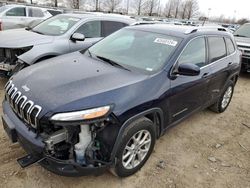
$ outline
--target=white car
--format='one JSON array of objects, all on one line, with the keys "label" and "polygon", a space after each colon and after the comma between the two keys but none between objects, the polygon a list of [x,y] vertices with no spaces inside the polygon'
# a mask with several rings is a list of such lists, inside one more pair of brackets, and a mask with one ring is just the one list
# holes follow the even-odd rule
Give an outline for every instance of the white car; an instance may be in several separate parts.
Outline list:
[{"label": "white car", "polygon": [[0,30],[4,30],[18,28],[22,28],[26,27],[30,25],[34,25],[40,22],[57,14],[63,13],[62,12],[62,11],[54,9],[49,9],[31,6],[19,5],[5,5],[1,7],[0,8]]}]

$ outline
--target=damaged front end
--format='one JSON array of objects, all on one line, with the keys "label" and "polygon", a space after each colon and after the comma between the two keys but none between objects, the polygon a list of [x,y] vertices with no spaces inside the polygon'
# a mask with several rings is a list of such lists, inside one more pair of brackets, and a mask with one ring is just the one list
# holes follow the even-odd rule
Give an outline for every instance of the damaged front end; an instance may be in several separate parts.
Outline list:
[{"label": "damaged front end", "polygon": [[111,153],[119,130],[119,124],[117,119],[112,113],[112,107],[110,106],[101,107],[88,110],[57,114],[52,116],[47,114],[42,117],[40,117],[41,112],[43,112],[43,108],[27,98],[22,92],[17,89],[10,79],[5,88],[6,94],[3,104],[3,116],[2,120],[4,128],[12,141],[13,142],[19,142],[28,154],[28,155],[17,160],[22,167],[26,167],[34,163],[39,162],[42,166],[51,171],[60,175],[73,176],[77,176],[94,174],[97,175],[102,173],[113,164]]},{"label": "damaged front end", "polygon": [[18,56],[19,56],[27,52],[32,49],[32,46],[28,47],[25,47],[16,49],[14,48],[0,48],[0,76],[5,77],[9,77],[12,75],[12,71],[15,69],[18,64]]},{"label": "damaged front end", "polygon": [[73,176],[95,174],[99,174],[101,173],[112,165],[111,157],[111,153],[115,140],[116,136],[118,132],[118,126],[114,117],[110,115],[109,117],[92,121],[87,121],[81,124],[68,124],[68,123],[61,125],[57,123],[53,124],[53,126],[44,124],[41,127],[39,131],[45,145],[44,150],[44,159],[40,162],[42,166],[58,174]]}]

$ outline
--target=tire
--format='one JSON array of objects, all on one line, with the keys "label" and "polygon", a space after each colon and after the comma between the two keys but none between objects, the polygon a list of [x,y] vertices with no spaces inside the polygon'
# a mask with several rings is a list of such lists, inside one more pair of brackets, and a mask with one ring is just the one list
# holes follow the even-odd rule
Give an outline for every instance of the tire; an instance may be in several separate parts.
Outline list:
[{"label": "tire", "polygon": [[[111,171],[114,175],[121,177],[126,177],[131,175],[137,172],[145,164],[152,152],[155,144],[156,136],[156,132],[153,123],[147,118],[140,118],[129,125],[124,132],[124,134],[122,137],[121,143],[119,148],[120,148],[116,155],[117,159],[115,166]],[[142,146],[141,147],[139,143],[134,142],[135,138],[142,142],[144,138],[146,144]],[[134,146],[134,150],[127,150],[128,146],[131,146],[130,149]],[[133,153],[126,158],[125,157],[128,153]],[[132,159],[130,163],[129,160],[131,157],[132,157]],[[127,162],[128,164],[129,165],[125,166]],[[150,138],[151,140],[149,145],[149,142]],[[143,139],[141,140],[140,139],[141,137]],[[138,144],[137,146],[135,145]],[[141,162],[140,160],[141,157]]]},{"label": "tire", "polygon": [[[222,113],[226,110],[230,103],[234,92],[234,88],[235,84],[232,80],[228,81],[223,90],[222,91],[222,92],[219,98],[216,103],[209,107],[210,110],[217,113]],[[227,101],[223,100],[224,98],[225,100],[226,95],[230,93],[226,93],[229,92],[229,91],[231,87],[231,91],[230,95],[227,96]],[[224,103],[225,102],[227,103]]]}]

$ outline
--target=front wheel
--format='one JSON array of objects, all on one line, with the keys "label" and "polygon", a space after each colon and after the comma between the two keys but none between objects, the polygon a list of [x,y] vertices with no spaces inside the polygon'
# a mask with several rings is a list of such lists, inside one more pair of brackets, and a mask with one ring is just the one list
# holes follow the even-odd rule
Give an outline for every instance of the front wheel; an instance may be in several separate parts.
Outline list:
[{"label": "front wheel", "polygon": [[217,113],[221,113],[225,111],[229,105],[231,101],[233,95],[234,89],[234,85],[235,85],[233,81],[229,81],[224,88],[220,97],[215,104],[210,107],[210,111],[211,110]]},{"label": "front wheel", "polygon": [[156,136],[156,132],[153,123],[149,119],[145,118],[141,118],[130,124],[122,137],[120,148],[117,154],[117,161],[116,165],[112,171],[114,174],[120,177],[126,177],[131,175],[137,172],[146,162],[151,154],[155,144]]}]

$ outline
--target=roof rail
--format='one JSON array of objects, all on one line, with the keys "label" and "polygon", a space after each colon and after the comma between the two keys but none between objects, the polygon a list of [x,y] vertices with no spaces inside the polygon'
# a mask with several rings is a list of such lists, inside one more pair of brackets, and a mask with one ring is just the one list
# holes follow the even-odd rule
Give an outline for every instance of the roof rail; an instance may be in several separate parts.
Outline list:
[{"label": "roof rail", "polygon": [[204,27],[196,27],[192,29],[188,29],[185,33],[185,34],[189,34],[194,33],[200,31],[220,31],[227,32],[227,29],[223,27],[209,26],[210,27],[206,26]]}]

